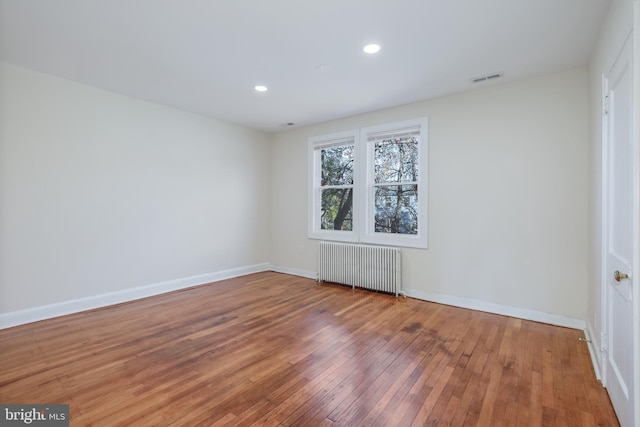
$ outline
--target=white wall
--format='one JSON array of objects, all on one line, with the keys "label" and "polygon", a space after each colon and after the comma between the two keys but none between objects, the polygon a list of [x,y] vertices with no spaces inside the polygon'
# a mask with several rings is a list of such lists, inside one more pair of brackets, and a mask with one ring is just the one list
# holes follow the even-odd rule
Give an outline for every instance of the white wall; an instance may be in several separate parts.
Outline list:
[{"label": "white wall", "polygon": [[403,249],[403,285],[417,296],[496,308],[515,308],[521,312],[548,313],[570,319],[585,319],[587,303],[588,170],[588,75],[586,67],[520,82],[491,86],[463,93],[277,134],[271,137],[271,261],[282,271],[317,272],[317,241],[307,240],[307,137],[422,116],[429,116],[429,250]]},{"label": "white wall", "polygon": [[268,261],[267,163],[268,144],[265,134],[163,106],[111,93],[5,64],[0,64],[0,315],[103,294],[249,266]]},{"label": "white wall", "polygon": [[[601,291],[602,273],[602,189],[601,185],[602,175],[602,85],[603,77],[609,70],[622,47],[633,26],[632,0],[613,0],[610,5],[600,31],[589,66],[589,90],[590,98],[589,119],[590,129],[589,146],[589,210],[590,214],[589,227],[589,257],[588,308],[587,323],[592,341],[592,350],[599,352],[602,328],[601,321],[602,313],[601,309],[602,299]],[[598,369],[601,361],[597,357]]]},{"label": "white wall", "polygon": [[302,274],[315,273],[317,241],[307,240],[307,137],[420,116],[429,116],[429,250],[404,249],[404,286],[420,297],[481,303],[578,319],[586,318],[587,248],[587,70],[579,69],[510,84],[490,86],[463,93],[268,136],[233,125],[4,64],[0,66],[0,315],[110,293],[269,262],[281,269]]}]

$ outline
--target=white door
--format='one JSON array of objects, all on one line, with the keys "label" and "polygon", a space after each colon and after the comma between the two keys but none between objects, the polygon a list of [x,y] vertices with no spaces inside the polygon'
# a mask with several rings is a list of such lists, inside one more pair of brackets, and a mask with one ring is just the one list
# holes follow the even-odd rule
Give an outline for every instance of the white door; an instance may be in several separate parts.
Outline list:
[{"label": "white door", "polygon": [[633,195],[635,188],[633,180],[634,154],[632,132],[632,83],[631,38],[629,38],[606,79],[605,86],[609,98],[605,100],[606,145],[606,201],[605,290],[607,342],[605,366],[605,383],[622,427],[634,426],[634,381],[633,334],[633,282],[636,282],[632,270],[634,250]]}]

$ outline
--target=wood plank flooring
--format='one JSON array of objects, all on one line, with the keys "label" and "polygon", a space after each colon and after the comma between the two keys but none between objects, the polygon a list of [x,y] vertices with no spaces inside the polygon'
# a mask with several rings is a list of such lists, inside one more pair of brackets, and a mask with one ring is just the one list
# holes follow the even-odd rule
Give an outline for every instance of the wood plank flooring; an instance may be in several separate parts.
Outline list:
[{"label": "wood plank flooring", "polygon": [[238,425],[295,426],[357,426],[618,426],[606,392],[595,378],[588,352],[580,331],[420,301],[360,291],[268,271],[97,310],[34,323],[0,331],[0,403],[69,403],[72,426],[225,426]]}]

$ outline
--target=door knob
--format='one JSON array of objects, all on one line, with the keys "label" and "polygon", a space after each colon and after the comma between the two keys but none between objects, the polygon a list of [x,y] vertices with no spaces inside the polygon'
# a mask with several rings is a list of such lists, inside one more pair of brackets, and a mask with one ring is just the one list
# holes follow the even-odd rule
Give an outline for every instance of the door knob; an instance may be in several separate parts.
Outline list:
[{"label": "door knob", "polygon": [[624,279],[628,279],[629,276],[627,274],[623,273],[620,273],[617,269],[614,273],[614,279],[619,282]]}]

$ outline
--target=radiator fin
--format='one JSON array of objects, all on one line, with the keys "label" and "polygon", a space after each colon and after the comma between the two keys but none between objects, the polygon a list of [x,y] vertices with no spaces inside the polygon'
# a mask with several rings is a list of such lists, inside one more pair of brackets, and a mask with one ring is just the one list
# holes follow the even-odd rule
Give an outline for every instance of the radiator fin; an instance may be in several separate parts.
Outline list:
[{"label": "radiator fin", "polygon": [[318,280],[348,285],[367,289],[395,294],[397,297],[401,287],[401,252],[399,248],[324,242],[320,242],[319,253],[319,265]]}]

